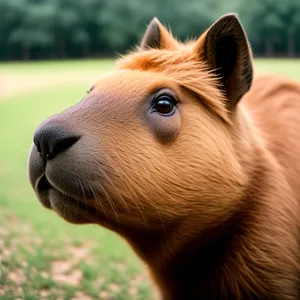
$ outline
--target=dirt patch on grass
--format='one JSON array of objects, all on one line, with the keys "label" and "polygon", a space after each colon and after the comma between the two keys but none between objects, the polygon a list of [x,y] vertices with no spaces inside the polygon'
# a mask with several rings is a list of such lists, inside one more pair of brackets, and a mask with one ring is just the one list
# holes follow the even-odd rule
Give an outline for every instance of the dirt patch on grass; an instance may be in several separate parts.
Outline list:
[{"label": "dirt patch on grass", "polygon": [[3,236],[7,235],[8,234],[8,230],[3,227],[0,226],[0,237]]},{"label": "dirt patch on grass", "polygon": [[72,84],[86,84],[88,90],[91,85],[95,83],[103,73],[99,72],[88,72],[84,73],[76,71],[74,72],[66,72],[57,74],[53,74],[25,75],[10,75],[0,76],[0,101],[4,101],[9,97],[24,93],[41,90],[51,87],[67,85]]},{"label": "dirt patch on grass", "polygon": [[56,261],[52,263],[52,277],[54,281],[59,283],[73,285],[71,286],[75,286],[79,285],[82,279],[82,272],[79,270],[75,270],[70,273],[67,273],[70,269],[71,266],[69,262]]},{"label": "dirt patch on grass", "polygon": [[82,292],[78,292],[75,294],[76,295],[72,297],[72,300],[93,300],[93,298],[92,298],[86,294]]},{"label": "dirt patch on grass", "polygon": [[104,254],[94,250],[100,246],[94,241],[76,239],[69,236],[57,243],[51,243],[45,238],[40,237],[35,233],[35,228],[9,213],[0,222],[0,299],[23,299],[24,295],[29,299],[81,299],[85,300],[108,299],[143,299],[148,300],[157,298],[152,298],[154,288],[149,290],[150,281],[146,274],[141,274],[138,270],[134,270],[121,258],[115,261],[104,258]]},{"label": "dirt patch on grass", "polygon": [[83,276],[82,271],[78,267],[79,263],[83,260],[91,260],[90,250],[92,246],[90,244],[83,247],[75,247],[71,246],[67,247],[68,255],[67,253],[68,259],[66,260],[56,260],[52,262],[51,267],[51,273],[54,281],[61,283],[68,284],[74,286],[78,285],[81,281]]},{"label": "dirt patch on grass", "polygon": [[25,277],[24,270],[22,269],[18,268],[8,274],[8,279],[12,281],[16,284],[19,285],[26,280],[26,275]]}]

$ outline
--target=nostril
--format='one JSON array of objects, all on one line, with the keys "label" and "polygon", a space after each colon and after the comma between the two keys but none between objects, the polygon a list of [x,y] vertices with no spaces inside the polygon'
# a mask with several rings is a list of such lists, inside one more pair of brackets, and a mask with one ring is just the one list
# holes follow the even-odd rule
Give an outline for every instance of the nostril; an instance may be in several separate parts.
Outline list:
[{"label": "nostril", "polygon": [[35,143],[38,153],[42,154],[41,153],[41,148],[39,143]]},{"label": "nostril", "polygon": [[47,155],[48,151],[49,153],[48,146],[49,146],[47,142],[45,142],[45,136],[35,135],[34,138],[34,143],[36,147],[38,153],[42,156]]},{"label": "nostril", "polygon": [[51,144],[49,144],[49,150],[47,154],[47,158],[50,159],[52,158],[59,153],[60,153],[71,147],[76,142],[77,142],[80,137],[78,136],[66,136],[68,137],[63,137],[59,139],[58,139]]},{"label": "nostril", "polygon": [[80,136],[69,132],[66,129],[59,126],[50,125],[45,125],[39,128],[38,128],[34,136],[34,143],[38,152],[44,160],[52,159],[58,154],[70,148],[73,144],[77,142]]}]

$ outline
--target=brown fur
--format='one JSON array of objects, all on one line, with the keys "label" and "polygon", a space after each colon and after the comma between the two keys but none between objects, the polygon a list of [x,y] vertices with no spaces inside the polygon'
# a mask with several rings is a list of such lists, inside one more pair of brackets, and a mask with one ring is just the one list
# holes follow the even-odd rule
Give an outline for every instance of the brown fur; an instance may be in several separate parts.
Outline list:
[{"label": "brown fur", "polygon": [[[140,48],[120,60],[117,71],[100,80],[85,99],[73,107],[46,120],[38,130],[54,124],[80,134],[81,138],[69,149],[48,161],[43,175],[40,171],[41,163],[34,145],[31,152],[29,164],[30,180],[41,202],[71,223],[97,223],[116,232],[125,238],[148,267],[164,299],[299,299],[299,257],[300,247],[299,242],[300,164],[298,153],[300,134],[300,85],[289,80],[272,75],[257,78],[252,82],[251,50],[243,31],[235,16],[228,15],[218,21],[196,41],[183,44],[175,40],[155,18],[149,26]],[[148,97],[161,88],[171,90],[181,102],[176,114],[168,118],[148,114]],[[225,47],[230,46],[224,60],[218,60],[218,47],[224,36],[232,40],[225,41]],[[42,175],[48,179],[47,189],[41,182]],[[233,40],[238,49],[237,55],[231,45]]]}]

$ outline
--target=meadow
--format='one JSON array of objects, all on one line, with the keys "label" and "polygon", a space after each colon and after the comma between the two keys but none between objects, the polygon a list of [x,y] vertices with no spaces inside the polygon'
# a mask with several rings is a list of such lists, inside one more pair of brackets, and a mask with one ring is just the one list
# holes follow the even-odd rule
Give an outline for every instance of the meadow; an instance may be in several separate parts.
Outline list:
[{"label": "meadow", "polygon": [[[34,130],[39,123],[49,116],[81,100],[90,86],[104,74],[114,69],[114,60],[82,60],[77,61],[60,61],[21,63],[0,63],[0,296],[0,300],[19,299],[113,299],[139,299],[144,300],[157,298],[144,266],[136,257],[125,241],[113,233],[94,225],[75,226],[67,223],[52,212],[43,208],[37,200],[29,184],[27,176],[27,160]],[[255,68],[256,72],[278,73],[300,81],[300,60],[270,59],[255,59]]]}]

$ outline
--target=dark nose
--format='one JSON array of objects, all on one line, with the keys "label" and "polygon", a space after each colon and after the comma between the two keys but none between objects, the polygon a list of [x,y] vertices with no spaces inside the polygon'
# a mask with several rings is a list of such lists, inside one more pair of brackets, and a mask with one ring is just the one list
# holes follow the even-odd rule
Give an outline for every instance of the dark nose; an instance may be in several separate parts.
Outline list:
[{"label": "dark nose", "polygon": [[80,137],[80,136],[68,131],[60,126],[54,125],[44,125],[37,129],[34,135],[34,143],[36,146],[39,153],[45,160],[53,158],[58,154],[66,150],[72,146]]}]

